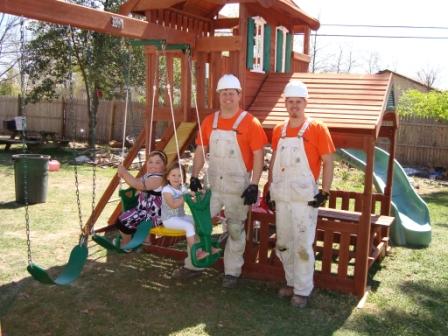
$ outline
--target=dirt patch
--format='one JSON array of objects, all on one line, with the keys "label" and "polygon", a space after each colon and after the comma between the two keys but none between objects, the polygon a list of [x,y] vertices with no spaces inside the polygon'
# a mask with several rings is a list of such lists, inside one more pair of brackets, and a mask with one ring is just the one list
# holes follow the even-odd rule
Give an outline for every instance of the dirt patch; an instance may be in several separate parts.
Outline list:
[{"label": "dirt patch", "polygon": [[411,183],[416,190],[418,194],[423,195],[439,192],[447,191],[448,189],[448,181],[435,180],[426,178],[414,177],[410,177],[409,179]]}]

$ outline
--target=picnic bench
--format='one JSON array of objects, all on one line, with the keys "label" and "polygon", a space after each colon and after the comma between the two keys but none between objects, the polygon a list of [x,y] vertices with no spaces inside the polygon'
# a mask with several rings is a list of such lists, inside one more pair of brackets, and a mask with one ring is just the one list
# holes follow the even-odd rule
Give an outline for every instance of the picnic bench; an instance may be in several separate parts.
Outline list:
[{"label": "picnic bench", "polygon": [[68,140],[60,139],[59,135],[55,132],[43,131],[35,132],[37,131],[27,131],[25,134],[25,138],[23,139],[23,131],[12,130],[14,131],[9,131],[11,136],[0,137],[0,144],[5,145],[4,151],[10,150],[11,146],[17,144],[21,144],[25,143],[26,147],[54,147],[65,146],[68,144]]}]

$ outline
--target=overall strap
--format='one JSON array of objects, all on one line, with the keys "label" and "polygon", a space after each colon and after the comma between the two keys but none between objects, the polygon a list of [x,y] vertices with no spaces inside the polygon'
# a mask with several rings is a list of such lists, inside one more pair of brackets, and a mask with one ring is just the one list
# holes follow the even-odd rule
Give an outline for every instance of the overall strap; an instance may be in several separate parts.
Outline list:
[{"label": "overall strap", "polygon": [[283,125],[281,134],[281,138],[285,138],[286,136],[287,127],[289,123],[289,118]]},{"label": "overall strap", "polygon": [[248,113],[247,111],[243,111],[238,117],[232,127],[233,130],[236,131],[237,131],[238,128],[243,119],[245,118]]},{"label": "overall strap", "polygon": [[311,121],[308,117],[303,124],[301,129],[300,130],[298,134],[298,137],[301,138],[303,137],[303,135],[307,129]]},{"label": "overall strap", "polygon": [[217,129],[218,125],[219,115],[219,111],[215,112],[214,114],[212,126],[212,129]]}]

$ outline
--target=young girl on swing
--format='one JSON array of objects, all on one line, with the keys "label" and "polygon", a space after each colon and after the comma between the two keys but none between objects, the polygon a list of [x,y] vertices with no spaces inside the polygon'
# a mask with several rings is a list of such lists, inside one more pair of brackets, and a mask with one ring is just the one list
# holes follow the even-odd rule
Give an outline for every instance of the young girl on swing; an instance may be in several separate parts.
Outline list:
[{"label": "young girl on swing", "polygon": [[[185,168],[175,161],[167,170],[165,176],[166,184],[162,190],[162,214],[161,216],[164,226],[171,229],[184,230],[186,234],[186,238],[189,252],[196,241],[194,222],[192,216],[185,215],[184,206],[184,201],[182,187],[182,178],[185,178]],[[196,258],[199,260],[207,257],[209,253],[199,248],[196,253]],[[212,253],[216,253],[220,249],[212,249]]]},{"label": "young girl on swing", "polygon": [[161,209],[162,199],[161,192],[163,184],[163,177],[166,169],[167,157],[164,152],[155,150],[149,153],[146,163],[147,173],[143,176],[138,178],[131,175],[127,169],[122,165],[118,165],[118,176],[122,178],[132,187],[140,191],[138,198],[138,203],[136,207],[122,213],[119,217],[117,223],[118,228],[122,237],[121,242],[121,246],[125,245],[129,242],[131,235],[135,233],[138,225],[145,220],[151,220],[153,226],[161,225]]}]

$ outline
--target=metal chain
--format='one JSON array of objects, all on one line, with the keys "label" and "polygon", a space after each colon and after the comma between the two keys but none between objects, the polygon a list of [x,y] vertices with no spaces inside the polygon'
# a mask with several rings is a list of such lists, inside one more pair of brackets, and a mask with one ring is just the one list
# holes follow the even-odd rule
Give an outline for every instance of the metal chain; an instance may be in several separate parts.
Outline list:
[{"label": "metal chain", "polygon": [[[19,105],[19,110],[23,113],[22,132],[22,151],[23,155],[27,154],[26,139],[26,131],[27,127],[26,122],[26,111],[24,107],[25,86],[24,81],[24,63],[25,41],[25,21],[23,17],[20,20],[20,56],[19,60],[20,82],[20,88],[21,92]],[[25,212],[25,219],[27,251],[27,256],[28,264],[31,265],[32,263],[32,258],[30,230],[29,202],[28,183],[28,166],[27,159],[23,156],[23,184],[24,190]]]},{"label": "metal chain", "polygon": [[[69,26],[68,55],[68,59],[69,71],[68,75],[69,85],[69,94],[68,111],[68,115],[72,116],[75,123],[74,127],[75,131],[75,143],[77,138],[77,119],[73,107],[74,99],[73,76],[72,66],[73,42],[74,38],[72,28],[73,27]],[[82,232],[83,223],[82,216],[82,210],[80,198],[79,183],[78,167],[78,163],[76,160],[76,155],[74,155],[74,165],[75,185],[76,201],[77,203],[80,232]],[[76,154],[76,149],[74,149],[73,153]]]}]

